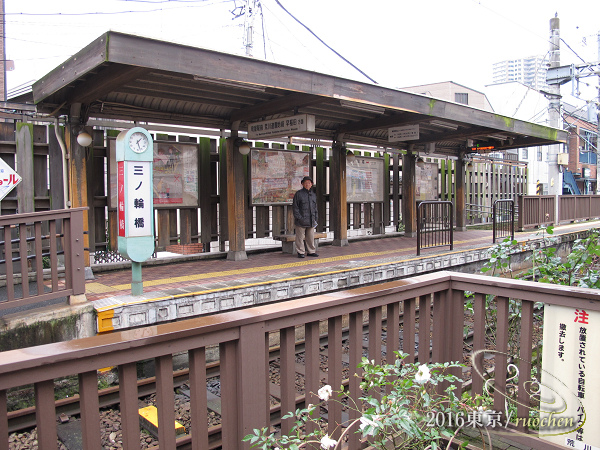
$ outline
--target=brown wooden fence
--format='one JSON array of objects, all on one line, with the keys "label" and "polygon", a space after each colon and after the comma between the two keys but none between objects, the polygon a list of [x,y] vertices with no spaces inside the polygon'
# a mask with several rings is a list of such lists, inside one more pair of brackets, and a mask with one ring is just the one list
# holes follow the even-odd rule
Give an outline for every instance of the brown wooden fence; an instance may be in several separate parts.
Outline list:
[{"label": "brown wooden fence", "polygon": [[556,197],[549,195],[544,196],[530,195],[518,196],[518,230],[522,231],[527,228],[531,228],[544,225],[548,225],[556,223],[556,217],[555,213],[556,205]]},{"label": "brown wooden fence", "polygon": [[0,310],[41,302],[62,297],[85,294],[84,236],[83,225],[85,207],[65,210],[0,216],[0,253],[4,258],[0,263],[0,271],[5,274],[6,280],[5,295],[0,298]]},{"label": "brown wooden fence", "polygon": [[600,217],[600,196],[596,195],[564,195],[559,197],[559,222],[563,223],[578,220],[586,220]]},{"label": "brown wooden fence", "polygon": [[[171,244],[203,243],[203,251],[225,250],[227,240],[227,209],[218,207],[226,200],[227,189],[224,171],[224,142],[221,138],[198,135],[184,135],[175,129],[172,134],[153,133],[156,142],[192,145],[197,149],[197,205],[181,207],[171,203],[157,206],[155,229],[158,249],[164,249]],[[63,190],[62,156],[54,125],[36,125],[18,122],[5,122],[0,124],[0,155],[13,169],[16,165],[24,182],[1,202],[1,214],[9,214],[64,209]],[[110,149],[119,130],[93,130],[93,144],[87,151],[86,169],[88,185],[87,191],[89,243],[90,253],[101,260],[120,259],[118,254],[109,254],[108,250],[116,250],[116,210],[111,203],[111,194],[115,181],[109,162]],[[384,176],[381,182],[385,188],[383,202],[348,203],[348,229],[369,231],[374,234],[384,234],[390,225],[396,231],[401,223],[402,200],[401,172],[402,160],[401,156],[365,151],[356,151],[362,156],[382,157],[384,161]],[[518,164],[480,159],[474,162],[467,171],[466,190],[468,204],[491,207],[493,200],[524,192],[526,170]],[[291,208],[276,205],[254,206],[248,203],[249,193],[246,197],[246,238],[266,238],[292,232]],[[317,228],[320,232],[329,231],[329,148],[314,146],[299,146],[254,142],[257,147],[283,148],[310,152],[312,168],[317,190],[320,220]],[[426,158],[438,164],[437,187],[432,192],[435,197],[427,200],[454,201],[454,161]],[[486,214],[469,213],[469,223],[489,221]],[[250,186],[250,167],[245,156],[247,192]],[[63,127],[58,127],[58,135],[63,136]]]},{"label": "brown wooden fence", "polygon": [[[531,195],[531,196],[518,196],[518,230],[523,231],[524,229],[559,223],[563,223],[600,218],[600,196],[594,195],[571,195],[553,196],[549,195],[543,196]],[[556,202],[558,198],[558,222],[556,219]]]},{"label": "brown wooden fence", "polygon": [[[359,387],[361,371],[357,367],[363,355],[363,314],[368,314],[368,358],[378,364],[398,349],[407,352],[409,362],[432,362],[463,361],[463,335],[465,290],[473,293],[474,314],[468,318],[473,324],[473,352],[486,348],[494,352],[495,374],[507,374],[508,324],[520,330],[517,356],[513,362],[519,367],[518,417],[529,417],[530,399],[524,384],[528,382],[532,363],[534,302],[600,311],[600,293],[593,290],[447,272],[438,273],[346,291],[341,295],[332,293],[200,318],[37,347],[35,351],[18,350],[3,352],[0,356],[0,448],[8,442],[7,391],[30,383],[35,386],[36,416],[39,448],[56,448],[57,428],[54,392],[54,379],[75,375],[79,380],[82,437],[85,449],[100,448],[100,425],[97,370],[116,365],[119,371],[121,424],[124,448],[139,448],[138,392],[136,382],[136,363],[153,357],[155,361],[159,423],[174,424],[173,355],[185,352],[189,356],[192,434],[176,439],[174,426],[159,427],[159,448],[172,449],[177,443],[204,449],[210,448],[207,413],[206,348],[217,345],[220,353],[220,386],[222,449],[240,449],[242,436],[268,424],[270,414],[296,410],[298,395],[307,394],[307,402],[318,403],[313,394],[324,384],[339,387],[345,377],[349,387],[349,396],[356,400],[362,394]],[[279,404],[271,409],[268,354],[270,333],[279,334],[280,356]],[[295,382],[297,363],[294,345],[296,331],[304,334],[305,391],[297,392]],[[326,419],[333,438],[339,437],[342,416],[342,402],[330,402]],[[485,307],[497,310],[496,342],[486,342]],[[494,411],[505,411],[505,376],[498,376],[494,385]],[[528,448],[562,448],[539,440],[534,433],[517,438]],[[328,369],[324,379],[320,373],[320,337],[326,337]],[[472,376],[472,394],[482,393],[484,382],[465,359]],[[509,298],[522,304],[521,315],[509,317]],[[349,450],[362,448],[357,435],[350,433]],[[281,424],[284,433],[291,425],[289,420]],[[385,349],[382,336],[382,327],[386,328]],[[343,324],[347,324],[347,334],[342,332]],[[420,319],[417,327],[415,321],[417,312]],[[345,357],[347,374],[343,376]],[[350,420],[358,415],[350,412]]]}]

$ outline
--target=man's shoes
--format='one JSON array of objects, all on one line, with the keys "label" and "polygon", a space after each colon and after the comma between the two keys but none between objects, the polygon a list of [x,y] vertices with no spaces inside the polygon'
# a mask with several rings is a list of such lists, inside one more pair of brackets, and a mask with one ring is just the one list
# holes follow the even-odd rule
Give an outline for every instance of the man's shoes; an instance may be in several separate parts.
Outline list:
[{"label": "man's shoes", "polygon": [[298,253],[298,258],[305,258],[305,254],[302,254]]},{"label": "man's shoes", "polygon": [[316,253],[308,253],[307,256],[312,257],[317,257],[320,256]]}]

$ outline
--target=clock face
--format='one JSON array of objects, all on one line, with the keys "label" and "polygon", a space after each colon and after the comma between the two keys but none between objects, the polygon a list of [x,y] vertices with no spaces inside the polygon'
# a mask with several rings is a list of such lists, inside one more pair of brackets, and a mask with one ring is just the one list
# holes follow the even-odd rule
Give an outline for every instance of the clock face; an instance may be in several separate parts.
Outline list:
[{"label": "clock face", "polygon": [[149,142],[147,137],[145,133],[139,132],[135,132],[130,135],[129,140],[129,146],[134,152],[138,153],[142,153],[146,151],[148,147]]}]

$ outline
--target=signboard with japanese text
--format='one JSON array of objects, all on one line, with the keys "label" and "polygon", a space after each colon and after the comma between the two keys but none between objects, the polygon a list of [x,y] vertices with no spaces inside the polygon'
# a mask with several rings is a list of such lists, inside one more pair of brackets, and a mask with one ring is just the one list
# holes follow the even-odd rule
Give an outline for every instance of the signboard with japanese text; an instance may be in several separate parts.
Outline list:
[{"label": "signboard with japanese text", "polygon": [[198,207],[198,147],[194,144],[186,144],[170,142],[156,142],[154,148],[154,166],[153,176],[154,182],[154,205],[189,207]]},{"label": "signboard with japanese text", "polygon": [[414,125],[403,126],[390,128],[388,130],[388,142],[394,142],[414,140],[418,140],[420,135],[419,125],[418,124]]},{"label": "signboard with japanese text", "polygon": [[[119,197],[118,215],[119,219],[119,236],[125,237],[146,236],[153,236],[152,223],[152,190],[151,185],[152,179],[151,175],[152,163],[148,162],[144,162],[118,161]],[[125,209],[130,212],[128,220],[125,217]],[[129,191],[129,196],[125,197],[125,190]],[[126,189],[125,183],[126,179],[129,185]]]},{"label": "signboard with japanese text", "polygon": [[276,204],[291,204],[296,191],[302,188],[301,181],[304,176],[310,176],[310,166],[311,154],[307,152],[253,148],[250,155],[251,169],[251,201],[253,205]]},{"label": "signboard with japanese text", "polygon": [[0,158],[0,201],[6,197],[22,180],[22,179],[4,160]]},{"label": "signboard with japanese text", "polygon": [[600,312],[554,305],[544,305],[543,353],[541,381],[540,422],[540,438],[571,448],[591,450],[600,448],[600,388],[600,360],[597,356],[597,350],[600,346]]},{"label": "signboard with japanese text", "polygon": [[347,202],[351,203],[368,202],[382,202],[384,199],[384,163],[383,159],[377,158],[355,157],[353,162],[348,162],[346,166],[346,174]]},{"label": "signboard with japanese text", "polygon": [[438,193],[438,167],[437,163],[424,163],[422,167],[416,164],[415,171],[416,171],[415,176],[416,183],[415,188],[415,197],[417,201],[425,201],[438,200],[439,196]]},{"label": "signboard with japanese text", "polygon": [[248,126],[248,139],[253,140],[284,136],[295,136],[302,133],[315,131],[315,116],[306,114],[298,115],[251,123]]},{"label": "signboard with japanese text", "polygon": [[[169,142],[154,142],[153,151],[153,196],[155,208],[163,208],[174,207],[191,208],[198,207],[198,148],[196,144]],[[110,161],[110,191],[109,208],[117,208],[117,166],[115,156],[116,141],[112,139],[109,141]]]},{"label": "signboard with japanese text", "polygon": [[154,252],[153,187],[152,167],[153,163],[153,139],[147,131],[139,126],[119,133],[116,141],[117,187],[118,247],[119,253],[137,263],[147,260]]}]

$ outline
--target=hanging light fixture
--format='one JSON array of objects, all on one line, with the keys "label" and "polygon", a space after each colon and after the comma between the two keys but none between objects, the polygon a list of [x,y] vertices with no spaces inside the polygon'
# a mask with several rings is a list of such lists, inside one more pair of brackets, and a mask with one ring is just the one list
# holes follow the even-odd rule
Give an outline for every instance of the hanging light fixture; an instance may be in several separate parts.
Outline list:
[{"label": "hanging light fixture", "polygon": [[356,156],[351,150],[347,149],[346,152],[346,160],[348,164],[351,164],[356,161]]},{"label": "hanging light fixture", "polygon": [[237,137],[235,141],[235,145],[238,147],[238,151],[243,155],[247,155],[250,153],[251,147],[250,143],[241,138]]},{"label": "hanging light fixture", "polygon": [[93,140],[91,135],[84,130],[81,130],[78,135],[77,137],[77,141],[79,145],[83,147],[87,147],[91,145]]}]

